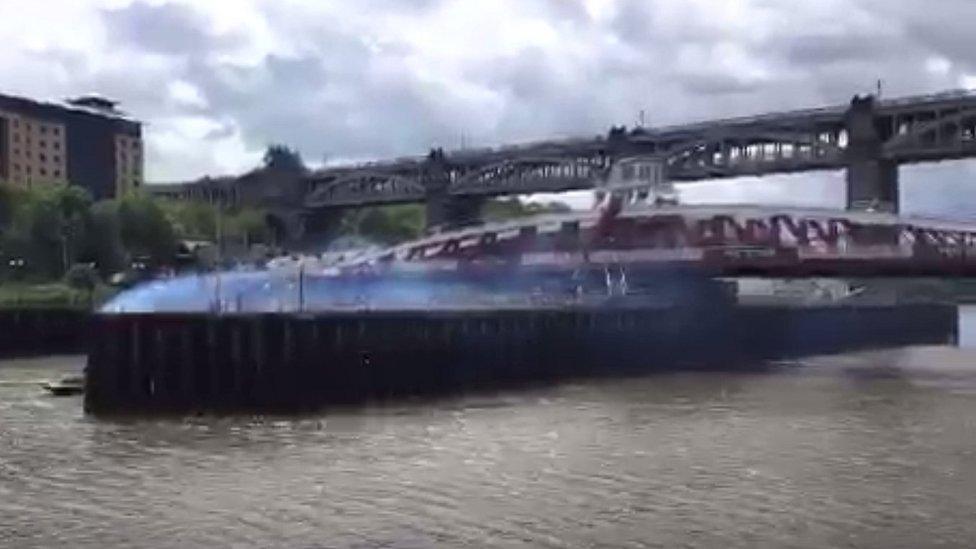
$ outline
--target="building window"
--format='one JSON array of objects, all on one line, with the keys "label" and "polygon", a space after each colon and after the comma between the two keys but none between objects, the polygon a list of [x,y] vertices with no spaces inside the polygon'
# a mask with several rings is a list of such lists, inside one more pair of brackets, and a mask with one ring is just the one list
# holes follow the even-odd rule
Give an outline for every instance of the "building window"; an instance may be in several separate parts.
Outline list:
[{"label": "building window", "polygon": [[60,156],[55,155],[53,158],[53,161],[56,163],[60,163],[61,161],[61,160]]},{"label": "building window", "polygon": [[12,165],[15,172],[20,172],[20,165],[16,163]]},{"label": "building window", "polygon": [[41,168],[40,167],[39,172],[41,176],[46,176],[47,174],[46,170],[45,168]]},{"label": "building window", "polygon": [[41,162],[46,162],[47,160],[46,155],[42,153],[39,153],[38,157]]},{"label": "building window", "polygon": [[61,176],[61,171],[59,170],[54,170],[53,175],[55,176],[53,177],[60,178]]},{"label": "building window", "polygon": [[18,143],[19,143],[20,140],[19,135],[18,133],[13,133],[13,142]]},{"label": "building window", "polygon": [[131,143],[131,148],[134,149],[138,149],[139,147],[139,142],[135,140],[134,139]]},{"label": "building window", "polygon": [[43,140],[39,140],[39,147],[44,148],[46,147],[46,141],[42,139]]},{"label": "building window", "polygon": [[56,141],[53,144],[53,148],[56,150],[60,150],[60,142]]},{"label": "building window", "polygon": [[40,133],[45,134],[47,133],[47,126],[43,125],[41,125],[40,128]]}]

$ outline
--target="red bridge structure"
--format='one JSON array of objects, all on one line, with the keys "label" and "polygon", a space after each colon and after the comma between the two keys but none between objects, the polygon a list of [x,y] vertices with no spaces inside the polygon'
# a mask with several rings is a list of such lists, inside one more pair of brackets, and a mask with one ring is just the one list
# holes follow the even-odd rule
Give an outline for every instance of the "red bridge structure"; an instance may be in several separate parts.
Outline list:
[{"label": "red bridge structure", "polygon": [[888,213],[750,206],[702,206],[672,205],[620,211],[599,211],[543,216],[507,223],[487,224],[438,234],[338,265],[339,273],[378,273],[439,272],[465,274],[502,273],[516,269],[526,272],[573,272],[582,269],[619,269],[629,272],[666,269],[690,269],[714,276],[823,277],[899,277],[920,276],[953,277],[976,275],[976,224],[901,216]]}]

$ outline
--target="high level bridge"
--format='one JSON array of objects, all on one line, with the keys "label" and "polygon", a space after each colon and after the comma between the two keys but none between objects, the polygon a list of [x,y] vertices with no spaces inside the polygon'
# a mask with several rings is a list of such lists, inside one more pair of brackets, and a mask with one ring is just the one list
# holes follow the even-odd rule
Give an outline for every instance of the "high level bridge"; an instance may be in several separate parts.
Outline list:
[{"label": "high level bridge", "polygon": [[457,225],[476,217],[480,202],[486,197],[514,194],[547,193],[598,188],[607,180],[614,166],[624,160],[637,160],[657,166],[664,182],[688,182],[718,178],[845,168],[847,176],[847,207],[851,210],[898,212],[898,168],[900,164],[976,157],[976,91],[952,91],[937,94],[878,100],[871,96],[854,98],[850,104],[654,128],[612,129],[606,136],[542,142],[480,150],[433,151],[427,156],[320,170],[310,177],[303,206],[311,211],[394,203],[425,202],[430,225]]}]

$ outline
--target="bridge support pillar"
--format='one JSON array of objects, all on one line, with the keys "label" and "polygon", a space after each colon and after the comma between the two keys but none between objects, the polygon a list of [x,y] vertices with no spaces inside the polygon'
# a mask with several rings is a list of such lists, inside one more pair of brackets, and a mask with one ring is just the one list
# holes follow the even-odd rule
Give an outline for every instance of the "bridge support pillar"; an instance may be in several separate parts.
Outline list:
[{"label": "bridge support pillar", "polygon": [[846,157],[847,206],[848,210],[870,210],[897,213],[899,209],[898,165],[895,161],[883,158],[882,151],[883,142],[875,122],[875,100],[873,96],[854,98],[845,116],[845,123],[848,141],[845,153]]},{"label": "bridge support pillar", "polygon": [[462,197],[452,196],[449,190],[452,168],[448,163],[442,150],[436,149],[430,152],[425,163],[423,180],[426,191],[426,220],[427,228],[454,228],[478,221],[484,199],[480,197]]}]

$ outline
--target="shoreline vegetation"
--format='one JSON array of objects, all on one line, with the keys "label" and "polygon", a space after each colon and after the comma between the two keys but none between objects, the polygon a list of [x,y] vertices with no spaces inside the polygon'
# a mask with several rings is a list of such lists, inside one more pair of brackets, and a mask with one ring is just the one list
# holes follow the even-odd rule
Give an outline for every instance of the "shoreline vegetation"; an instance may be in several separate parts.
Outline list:
[{"label": "shoreline vegetation", "polygon": [[[81,186],[40,182],[27,189],[0,183],[0,308],[93,308],[136,282],[166,273],[220,269],[241,261],[261,261],[283,251],[265,209],[253,206],[224,207],[210,202],[161,198],[138,189],[117,198],[97,201]],[[320,248],[343,241],[363,244],[388,245],[420,237],[426,228],[424,204],[405,204],[351,209],[343,212],[334,232],[323,236]],[[496,221],[550,212],[569,211],[569,207],[559,202],[536,203],[514,197],[488,200],[481,211],[486,221]],[[259,170],[308,172],[298,153],[282,145],[271,145]]]},{"label": "shoreline vegetation", "polygon": [[101,284],[91,291],[72,287],[62,282],[55,282],[31,284],[6,282],[0,285],[0,309],[38,309],[61,308],[87,310],[94,309],[106,302],[117,293],[117,289],[107,285]]}]

